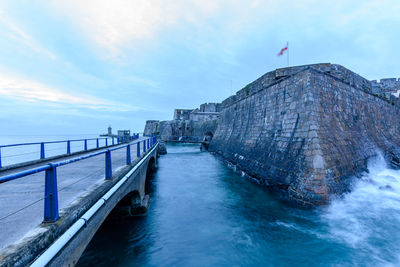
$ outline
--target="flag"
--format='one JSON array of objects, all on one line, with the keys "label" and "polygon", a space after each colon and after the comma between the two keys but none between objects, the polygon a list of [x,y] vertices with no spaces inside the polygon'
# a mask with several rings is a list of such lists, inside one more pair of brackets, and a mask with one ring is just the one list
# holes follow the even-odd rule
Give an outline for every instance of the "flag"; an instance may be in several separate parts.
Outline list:
[{"label": "flag", "polygon": [[288,45],[283,48],[281,50],[278,54],[278,56],[282,56],[284,53],[284,52],[288,50]]}]

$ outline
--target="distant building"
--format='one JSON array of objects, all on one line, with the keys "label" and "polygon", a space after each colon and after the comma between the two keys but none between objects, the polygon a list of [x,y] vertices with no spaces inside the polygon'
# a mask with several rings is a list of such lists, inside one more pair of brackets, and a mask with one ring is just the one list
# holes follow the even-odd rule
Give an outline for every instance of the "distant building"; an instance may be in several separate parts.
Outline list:
[{"label": "distant building", "polygon": [[211,136],[216,131],[217,121],[221,107],[221,103],[205,103],[200,105],[200,107],[195,109],[175,109],[174,112],[173,120],[169,121],[147,120],[144,132],[144,136],[150,136],[155,135],[159,136],[162,140],[171,141],[202,142],[206,133],[211,133]]},{"label": "distant building", "polygon": [[130,130],[118,130],[118,139],[119,143],[129,142],[130,140]]},{"label": "distant building", "polygon": [[173,119],[176,120],[189,120],[190,118],[190,113],[194,110],[192,109],[175,109],[174,111],[174,115]]},{"label": "distant building", "polygon": [[102,134],[99,136],[104,137],[116,137],[118,136],[112,133],[112,128],[110,125],[107,129],[107,133]]}]

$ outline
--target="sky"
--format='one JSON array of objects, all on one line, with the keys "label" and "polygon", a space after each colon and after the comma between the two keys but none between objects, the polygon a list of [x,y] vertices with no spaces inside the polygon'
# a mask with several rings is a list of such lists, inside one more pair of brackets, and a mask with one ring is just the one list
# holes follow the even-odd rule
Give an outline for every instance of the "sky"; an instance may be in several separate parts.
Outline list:
[{"label": "sky", "polygon": [[278,52],[289,42],[290,65],[299,65],[330,62],[342,65],[370,80],[383,78],[400,77],[400,15],[400,0],[365,0],[359,1],[345,0],[327,1],[305,0],[243,0],[106,0],[31,1],[0,0],[0,135],[28,134],[101,134],[110,125],[115,129],[129,129],[134,132],[143,132],[145,121],[151,119],[167,120],[172,118],[174,108],[195,108],[206,102],[220,102],[265,73],[287,65],[286,57],[277,57]]}]

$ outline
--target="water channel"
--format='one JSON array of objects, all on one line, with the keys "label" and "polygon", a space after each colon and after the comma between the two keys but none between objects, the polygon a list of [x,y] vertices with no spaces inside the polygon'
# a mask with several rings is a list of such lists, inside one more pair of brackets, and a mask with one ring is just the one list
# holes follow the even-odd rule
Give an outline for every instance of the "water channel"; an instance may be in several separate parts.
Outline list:
[{"label": "water channel", "polygon": [[380,265],[400,266],[400,172],[388,169],[380,156],[369,163],[369,172],[356,181],[352,192],[326,206],[311,210],[303,210],[288,206],[264,188],[237,174],[216,157],[206,152],[200,152],[198,145],[182,144],[168,144],[168,154],[159,158],[159,168],[152,178],[151,205],[146,215],[122,222],[107,220],[102,226],[80,259],[78,266],[336,266],[375,266]]}]

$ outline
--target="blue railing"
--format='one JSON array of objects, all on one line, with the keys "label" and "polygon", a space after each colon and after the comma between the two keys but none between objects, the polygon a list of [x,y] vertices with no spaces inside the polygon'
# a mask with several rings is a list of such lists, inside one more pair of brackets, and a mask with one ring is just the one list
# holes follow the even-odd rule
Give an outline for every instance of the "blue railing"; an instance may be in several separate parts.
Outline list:
[{"label": "blue railing", "polygon": [[142,148],[143,154],[157,143],[157,137],[152,137],[141,141],[133,142],[107,149],[107,150],[98,151],[85,155],[54,163],[50,163],[42,166],[7,175],[0,177],[0,184],[6,182],[44,171],[45,175],[44,209],[44,216],[43,223],[51,223],[57,221],[59,218],[58,199],[57,180],[57,167],[63,166],[71,163],[90,158],[103,154],[105,154],[105,180],[112,180],[112,169],[111,152],[117,150],[121,149],[126,147],[126,164],[128,165],[132,163],[131,156],[131,145],[137,144],[137,157],[140,157],[141,153],[141,142],[143,149]]},{"label": "blue railing", "polygon": [[[104,137],[102,138],[98,138],[80,139],[70,140],[54,141],[42,142],[22,143],[18,144],[0,145],[0,168],[2,168],[3,167],[2,162],[2,156],[1,152],[2,148],[13,147],[27,146],[36,145],[40,145],[40,154],[39,152],[40,159],[44,159],[46,158],[46,154],[45,145],[50,144],[56,144],[65,143],[66,145],[65,149],[66,153],[67,154],[71,154],[71,143],[76,142],[83,142],[83,150],[79,150],[82,151],[87,151],[88,149],[88,141],[96,141],[96,148],[105,147],[109,146],[108,142],[110,138],[111,140],[111,144],[109,145],[114,145],[116,141],[118,144],[124,141],[122,138],[116,137]],[[139,138],[139,134],[135,134],[131,136],[130,136],[128,141],[132,141],[137,139]],[[100,146],[99,141],[100,140],[105,140],[104,146]],[[19,155],[15,155],[13,156],[17,156]]]}]

